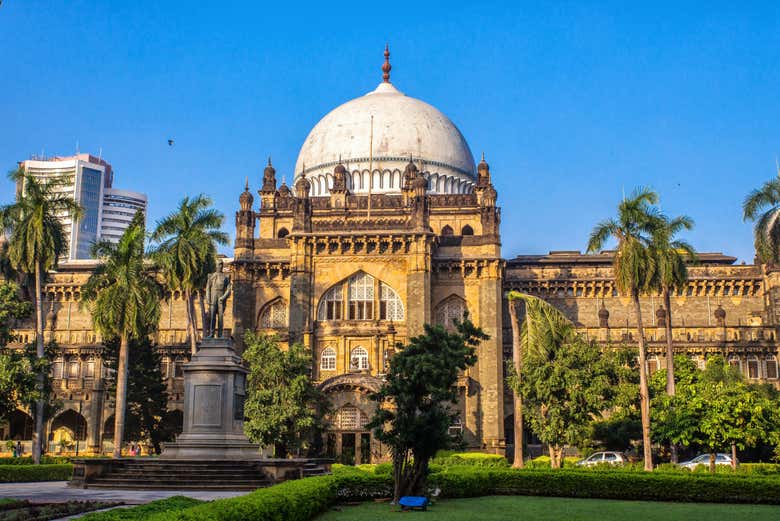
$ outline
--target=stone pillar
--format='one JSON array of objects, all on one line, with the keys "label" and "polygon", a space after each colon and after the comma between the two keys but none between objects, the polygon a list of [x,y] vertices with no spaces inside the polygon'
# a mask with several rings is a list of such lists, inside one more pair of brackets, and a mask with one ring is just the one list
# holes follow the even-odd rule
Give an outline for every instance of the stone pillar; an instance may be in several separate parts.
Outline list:
[{"label": "stone pillar", "polygon": [[312,245],[307,238],[295,237],[293,241],[293,249],[290,278],[289,311],[289,340],[290,344],[308,339],[307,333],[311,333],[312,297],[311,254]]},{"label": "stone pillar", "polygon": [[502,452],[505,446],[504,429],[504,383],[502,337],[502,288],[499,261],[492,261],[490,267],[486,267],[479,284],[479,325],[490,338],[478,347],[478,369],[480,388],[479,401],[482,423],[482,439],[487,449],[494,452]]},{"label": "stone pillar", "polygon": [[241,358],[234,352],[230,339],[210,338],[200,342],[198,352],[184,367],[184,419],[183,430],[174,443],[165,444],[161,458],[182,459],[260,459],[259,445],[250,443],[243,431],[244,404],[247,369],[241,364]]}]

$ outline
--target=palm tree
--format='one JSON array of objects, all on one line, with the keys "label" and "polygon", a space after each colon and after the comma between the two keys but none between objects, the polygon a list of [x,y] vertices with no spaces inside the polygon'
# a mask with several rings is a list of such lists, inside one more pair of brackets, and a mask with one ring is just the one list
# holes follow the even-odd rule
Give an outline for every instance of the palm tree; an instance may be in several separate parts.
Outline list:
[{"label": "palm tree", "polygon": [[[674,361],[674,353],[672,331],[671,296],[673,291],[683,288],[687,283],[688,278],[687,263],[697,261],[697,255],[694,249],[688,242],[674,238],[681,230],[692,230],[694,221],[688,216],[679,216],[673,219],[664,219],[658,228],[654,231],[652,239],[652,249],[656,258],[658,274],[657,281],[661,289],[665,310],[665,329],[667,348],[666,358],[667,364],[666,389],[669,396],[675,396]],[[673,464],[677,462],[677,454],[676,447],[673,443],[671,447]]]},{"label": "palm tree", "polygon": [[94,244],[93,256],[102,260],[82,289],[82,303],[88,306],[96,330],[104,338],[119,338],[120,346],[117,374],[114,443],[113,457],[120,458],[125,424],[129,345],[130,339],[139,339],[155,330],[159,324],[162,290],[149,266],[145,263],[144,250],[145,229],[143,213],[139,210],[117,244],[104,241]]},{"label": "palm tree", "polygon": [[224,245],[228,244],[228,235],[220,230],[224,220],[223,214],[211,207],[212,203],[211,199],[202,194],[193,198],[185,197],[180,203],[178,209],[158,222],[151,238],[158,243],[152,252],[152,256],[163,270],[170,291],[181,290],[185,297],[187,313],[187,322],[192,354],[196,354],[197,344],[197,323],[194,305],[194,293],[204,287],[208,274],[215,268],[216,244]]},{"label": "palm tree", "polygon": [[757,255],[761,261],[767,264],[776,264],[780,262],[780,170],[778,167],[778,177],[764,183],[761,188],[751,191],[743,201],[743,220],[755,221],[754,232],[754,241]]},{"label": "palm tree", "polygon": [[[541,299],[515,291],[510,291],[507,295],[513,336],[512,340],[513,352],[513,377],[515,381],[512,386],[514,397],[514,454],[513,467],[520,468],[524,467],[523,456],[523,413],[522,398],[518,391],[521,380],[523,354],[537,355],[547,353],[555,346],[569,338],[574,332],[573,324],[555,307]],[[521,325],[518,317],[517,306],[521,301],[525,307],[525,316]]]},{"label": "palm tree", "polygon": [[650,434],[650,412],[648,379],[646,361],[646,347],[639,296],[658,287],[658,271],[657,260],[651,249],[652,236],[663,222],[664,218],[654,206],[659,199],[656,193],[646,188],[638,188],[628,199],[624,199],[618,206],[617,218],[608,219],[597,224],[591,233],[587,249],[591,253],[600,251],[610,237],[616,239],[618,243],[613,262],[613,270],[617,289],[631,297],[636,315],[639,350],[640,388],[640,406],[645,470],[652,471],[652,458]]},{"label": "palm tree", "polygon": [[[40,181],[28,174],[21,167],[8,175],[20,188],[16,202],[3,207],[0,213],[2,228],[8,232],[7,258],[11,267],[28,275],[34,275],[34,298],[36,313],[36,354],[39,359],[45,358],[44,343],[44,316],[42,294],[42,286],[46,272],[56,267],[60,257],[66,254],[68,249],[67,238],[60,219],[61,215],[69,214],[75,224],[83,213],[83,208],[69,195],[57,189],[62,183],[55,181]],[[35,430],[33,444],[33,460],[36,464],[40,463],[44,433],[44,413],[45,399],[42,395],[35,403]],[[38,375],[38,389],[43,390],[46,375],[42,373]]]}]

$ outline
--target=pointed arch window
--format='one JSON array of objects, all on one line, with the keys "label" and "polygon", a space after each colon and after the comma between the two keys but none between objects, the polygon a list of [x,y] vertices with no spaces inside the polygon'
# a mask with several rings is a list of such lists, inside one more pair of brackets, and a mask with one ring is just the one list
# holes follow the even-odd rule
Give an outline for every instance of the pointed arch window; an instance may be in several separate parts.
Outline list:
[{"label": "pointed arch window", "polygon": [[777,361],[775,357],[770,355],[766,357],[765,364],[765,374],[767,379],[772,380],[778,380],[778,366]]},{"label": "pointed arch window", "polygon": [[454,329],[456,320],[462,320],[464,314],[467,310],[466,303],[463,299],[457,296],[453,295],[441,302],[437,307],[434,314],[436,324],[443,326],[449,330]]},{"label": "pointed arch window", "polygon": [[322,351],[320,369],[324,371],[331,371],[336,369],[336,351],[332,347],[328,347]]},{"label": "pointed arch window", "polygon": [[402,301],[396,292],[389,286],[383,283],[380,283],[380,320],[385,320],[400,321],[404,320],[404,309]]},{"label": "pointed arch window", "polygon": [[339,284],[328,290],[322,299],[319,307],[318,318],[320,320],[341,320],[343,317],[342,311],[343,307],[343,288],[341,284]]},{"label": "pointed arch window", "polygon": [[355,406],[349,405],[345,405],[337,411],[335,421],[335,428],[342,430],[358,430],[363,429],[368,422],[368,416]]},{"label": "pointed arch window", "polygon": [[369,275],[362,273],[350,278],[348,285],[349,287],[349,320],[371,320],[373,316],[374,292],[374,279]]},{"label": "pointed arch window", "polygon": [[266,306],[261,313],[259,323],[259,327],[265,329],[269,328],[271,329],[284,328],[288,326],[287,303],[280,299],[278,299]]},{"label": "pointed arch window", "polygon": [[403,302],[397,292],[390,286],[363,272],[359,272],[348,279],[337,284],[328,290],[321,299],[318,308],[317,316],[319,321],[340,320],[375,320],[373,319],[398,321],[406,319]]},{"label": "pointed arch window", "polygon": [[356,347],[351,351],[350,358],[350,370],[358,371],[369,370],[369,357],[368,352],[365,348],[361,347]]}]

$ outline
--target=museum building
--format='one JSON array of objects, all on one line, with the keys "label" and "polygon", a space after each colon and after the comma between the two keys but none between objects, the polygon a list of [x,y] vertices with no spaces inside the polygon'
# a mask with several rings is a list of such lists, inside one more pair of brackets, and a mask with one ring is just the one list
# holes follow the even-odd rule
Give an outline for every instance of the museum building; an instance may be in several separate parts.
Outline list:
[{"label": "museum building", "polygon": [[[589,255],[569,251],[501,258],[500,210],[485,157],[476,165],[465,138],[451,120],[433,106],[404,94],[390,80],[389,52],[385,51],[382,82],[372,91],[334,109],[314,126],[300,150],[291,187],[279,182],[269,159],[255,196],[246,182],[235,217],[236,235],[233,261],[225,264],[234,285],[224,323],[239,347],[245,330],[278,335],[284,345],[300,341],[312,350],[314,378],[332,404],[325,444],[328,453],[349,462],[372,462],[386,455],[366,425],[376,405],[368,398],[381,384],[386,367],[398,345],[421,333],[426,322],[450,327],[464,312],[491,337],[478,347],[478,362],[458,379],[460,421],[450,429],[472,448],[503,453],[512,437],[512,398],[504,383],[504,361],[511,358],[511,331],[504,292],[514,289],[547,299],[565,312],[584,335],[603,343],[635,344],[631,299],[617,292],[611,272],[612,252]],[[675,347],[702,365],[709,354],[722,354],[752,381],[778,382],[776,329],[780,323],[780,274],[758,265],[735,265],[735,257],[705,253],[690,271],[690,282],[672,298]],[[55,363],[55,388],[66,407],[49,425],[81,439],[89,450],[105,450],[114,414],[104,386],[100,339],[92,331],[89,314],[78,306],[80,288],[94,267],[64,265],[52,275],[46,289],[47,335],[61,344],[62,356]],[[188,357],[184,296],[174,292],[166,299],[156,340],[162,352],[172,411],[182,410],[181,365]],[[664,368],[665,334],[663,300],[650,294],[641,298],[649,347],[649,370]],[[6,437],[26,439],[29,416],[19,410],[5,432]],[[35,337],[32,321],[17,326],[23,341]]]}]

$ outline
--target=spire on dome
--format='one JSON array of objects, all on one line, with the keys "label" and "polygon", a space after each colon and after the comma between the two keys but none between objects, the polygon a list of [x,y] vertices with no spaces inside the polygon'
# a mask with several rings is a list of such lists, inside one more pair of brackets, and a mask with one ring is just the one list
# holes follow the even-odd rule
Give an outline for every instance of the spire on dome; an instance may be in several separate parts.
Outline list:
[{"label": "spire on dome", "polygon": [[390,83],[390,72],[392,68],[389,61],[390,54],[389,49],[389,44],[387,44],[384,53],[385,61],[382,67],[383,75],[383,83]]}]

